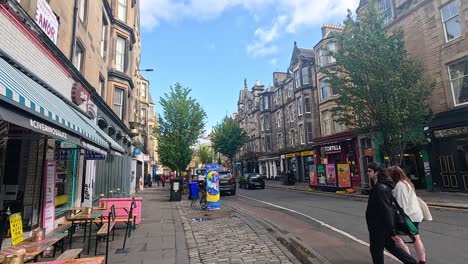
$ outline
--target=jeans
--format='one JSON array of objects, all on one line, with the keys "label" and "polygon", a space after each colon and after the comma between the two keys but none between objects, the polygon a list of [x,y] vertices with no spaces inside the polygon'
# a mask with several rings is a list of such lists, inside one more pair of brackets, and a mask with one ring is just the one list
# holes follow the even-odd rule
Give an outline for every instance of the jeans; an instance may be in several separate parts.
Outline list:
[{"label": "jeans", "polygon": [[419,262],[410,255],[404,251],[404,250],[397,246],[390,236],[386,236],[381,234],[374,234],[370,233],[370,250],[374,264],[384,264],[384,248],[386,249],[393,255],[405,264],[418,264]]}]

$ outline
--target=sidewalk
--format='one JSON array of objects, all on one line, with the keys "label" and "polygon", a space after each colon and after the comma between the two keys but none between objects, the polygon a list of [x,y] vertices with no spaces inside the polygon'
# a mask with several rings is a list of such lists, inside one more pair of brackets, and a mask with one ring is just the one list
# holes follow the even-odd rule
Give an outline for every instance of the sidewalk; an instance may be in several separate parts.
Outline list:
[{"label": "sidewalk", "polygon": [[202,211],[198,208],[190,208],[191,203],[184,194],[182,202],[169,202],[169,188],[158,188],[153,186],[135,195],[143,197],[142,221],[127,241],[127,253],[121,254],[114,254],[118,248],[122,246],[123,236],[117,236],[116,230],[116,239],[111,244],[109,263],[150,263],[154,264],[219,263],[292,263],[286,255],[278,247],[269,236],[260,234],[258,230],[253,230],[248,222],[240,215],[227,207],[223,206],[221,210],[211,211]]},{"label": "sidewalk", "polygon": [[[450,208],[463,209],[468,209],[468,194],[461,193],[439,192],[429,192],[425,190],[418,190],[416,191],[418,196],[426,202],[429,206],[438,207]],[[318,190],[314,191],[309,190],[309,185],[306,183],[297,183],[294,185],[282,185],[280,181],[266,180],[265,183],[268,188],[273,188],[300,191],[323,195],[340,196],[357,198],[362,199],[366,199],[369,197],[367,195],[363,195],[359,193],[347,194],[337,194],[333,192],[327,192]]]}]

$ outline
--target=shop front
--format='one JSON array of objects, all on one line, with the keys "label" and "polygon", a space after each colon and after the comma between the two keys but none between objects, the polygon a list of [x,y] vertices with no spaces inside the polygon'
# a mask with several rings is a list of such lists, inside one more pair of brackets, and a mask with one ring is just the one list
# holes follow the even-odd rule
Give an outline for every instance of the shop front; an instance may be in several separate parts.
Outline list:
[{"label": "shop front", "polygon": [[438,115],[432,121],[430,130],[431,144],[431,170],[434,183],[434,187],[436,190],[456,192],[468,192],[468,121],[466,117],[468,113],[468,108],[464,108],[452,110]]},{"label": "shop front", "polygon": [[[357,153],[358,147],[356,138],[352,137],[339,140],[335,137],[333,142],[322,141],[315,149],[316,158],[315,173],[308,173],[311,175],[310,186],[333,191],[362,186],[361,185],[361,177],[359,171],[359,158]],[[311,169],[314,169],[314,165],[312,165]]]},{"label": "shop front", "polygon": [[280,158],[278,157],[274,157],[270,158],[260,158],[259,161],[260,166],[259,167],[260,174],[264,176],[268,179],[274,179],[280,177],[281,173],[280,166]]},{"label": "shop front", "polygon": [[74,109],[51,92],[24,74],[25,69],[18,69],[3,59],[0,60],[0,180],[2,191],[0,197],[0,207],[2,211],[9,209],[13,213],[21,213],[25,230],[41,225],[49,231],[54,228],[55,220],[63,215],[69,207],[81,204],[78,198],[81,194],[80,189],[83,174],[82,165],[85,152],[102,155],[107,155],[108,143],[88,123],[84,121],[85,117],[78,110]]}]

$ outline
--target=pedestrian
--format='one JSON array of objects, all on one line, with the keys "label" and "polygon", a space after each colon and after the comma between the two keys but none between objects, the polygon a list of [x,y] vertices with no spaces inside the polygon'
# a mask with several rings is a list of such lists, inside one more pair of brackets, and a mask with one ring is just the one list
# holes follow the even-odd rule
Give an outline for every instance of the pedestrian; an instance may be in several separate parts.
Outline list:
[{"label": "pedestrian", "polygon": [[162,175],[161,180],[162,186],[164,189],[166,181],[166,176],[164,175]]},{"label": "pedestrian", "polygon": [[[386,169],[388,173],[392,179],[395,186],[393,190],[393,194],[396,200],[400,206],[419,230],[419,223],[424,219],[424,215],[421,207],[419,203],[416,195],[415,188],[413,184],[402,169],[398,166],[393,166]],[[425,252],[425,248],[423,243],[419,234],[414,235],[414,247],[420,264],[426,264]],[[408,253],[410,253],[409,249],[403,242],[402,248]]]},{"label": "pedestrian", "polygon": [[161,181],[161,176],[157,174],[155,176],[155,180],[159,189]]},{"label": "pedestrian", "polygon": [[147,183],[148,187],[150,187],[151,189],[152,185],[152,181],[151,174],[147,174]]},{"label": "pedestrian", "polygon": [[374,264],[384,264],[384,248],[405,264],[419,264],[408,252],[396,245],[403,240],[397,235],[394,220],[394,209],[392,203],[392,191],[394,187],[392,179],[388,176],[386,171],[381,164],[371,163],[367,166],[367,174],[371,183],[371,189],[369,193],[368,203],[366,211],[366,220],[369,233],[370,247],[372,258]]}]

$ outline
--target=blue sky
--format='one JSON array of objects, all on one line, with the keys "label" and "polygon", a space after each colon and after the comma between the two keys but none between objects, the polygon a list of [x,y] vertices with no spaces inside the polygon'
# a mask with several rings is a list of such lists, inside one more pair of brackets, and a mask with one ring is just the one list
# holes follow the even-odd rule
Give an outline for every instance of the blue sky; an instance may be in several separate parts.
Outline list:
[{"label": "blue sky", "polygon": [[142,72],[151,83],[151,91],[158,113],[160,112],[159,98],[177,82],[192,89],[192,94],[207,112],[207,130],[222,120],[226,114],[230,115],[237,110],[237,103],[239,92],[243,87],[243,79],[247,79],[249,89],[257,79],[266,86],[272,85],[272,72],[277,71],[285,71],[288,67],[293,47],[293,41],[297,41],[299,47],[312,48],[319,40],[321,36],[320,28],[325,23],[341,23],[348,8],[355,10],[360,0],[147,0],[142,0],[141,5],[142,45],[141,68],[153,68],[155,72]]}]

